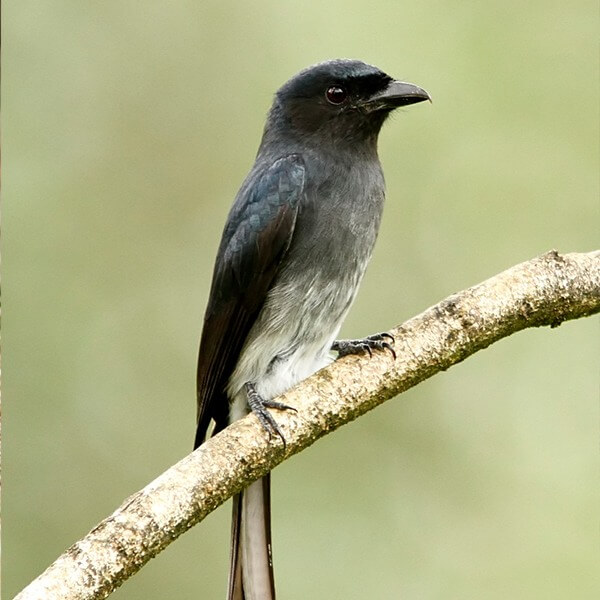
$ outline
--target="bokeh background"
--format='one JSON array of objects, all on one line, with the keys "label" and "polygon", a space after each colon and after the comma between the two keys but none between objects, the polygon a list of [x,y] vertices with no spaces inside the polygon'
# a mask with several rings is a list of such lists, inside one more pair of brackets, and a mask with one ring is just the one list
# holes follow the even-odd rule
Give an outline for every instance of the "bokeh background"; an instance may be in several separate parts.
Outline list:
[{"label": "bokeh background", "polygon": [[[435,102],[406,108],[385,126],[379,146],[389,190],[380,240],[360,293],[342,333],[354,337],[389,328],[450,294],[547,250],[588,251],[599,245],[597,1],[417,2],[175,2],[21,1],[4,3],[4,280],[5,286],[3,563],[4,597],[9,599],[65,549],[134,492],[191,450],[195,415],[194,384],[197,345],[215,252],[228,208],[254,157],[273,91],[299,69],[330,57],[358,57],[429,90]],[[369,414],[276,469],[274,476],[274,556],[279,593],[284,599],[583,599],[598,597],[598,320],[588,319],[549,330],[526,331],[507,339]],[[229,505],[186,534],[113,595],[117,599],[223,598],[227,576]]]}]

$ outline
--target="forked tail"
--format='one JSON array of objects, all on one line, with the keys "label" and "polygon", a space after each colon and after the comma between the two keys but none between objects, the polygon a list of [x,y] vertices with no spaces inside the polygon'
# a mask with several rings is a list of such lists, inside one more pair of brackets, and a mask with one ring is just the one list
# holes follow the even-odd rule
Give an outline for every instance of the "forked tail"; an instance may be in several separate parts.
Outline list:
[{"label": "forked tail", "polygon": [[227,600],[275,600],[275,593],[271,549],[270,496],[270,475],[269,473],[234,497],[233,504],[231,539],[230,570]]}]

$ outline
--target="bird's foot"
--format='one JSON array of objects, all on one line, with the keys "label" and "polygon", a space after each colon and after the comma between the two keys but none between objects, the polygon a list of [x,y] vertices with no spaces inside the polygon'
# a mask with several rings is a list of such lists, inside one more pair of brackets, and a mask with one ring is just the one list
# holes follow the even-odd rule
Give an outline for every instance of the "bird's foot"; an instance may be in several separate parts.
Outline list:
[{"label": "bird's foot", "polygon": [[[372,350],[384,350],[386,349],[390,351],[394,359],[396,359],[396,353],[392,345],[395,341],[393,336],[386,332],[376,334],[363,339],[353,340],[338,340],[333,342],[331,350],[338,352],[338,358],[349,354],[367,353],[372,357]],[[388,338],[391,342],[386,341]]]},{"label": "bird's foot", "polygon": [[253,413],[256,415],[259,421],[268,434],[270,440],[275,433],[282,441],[284,449],[286,448],[286,441],[282,432],[276,421],[267,409],[272,408],[280,410],[291,410],[296,412],[295,408],[286,404],[270,400],[266,400],[257,392],[253,383],[247,382],[245,386],[248,404]]}]

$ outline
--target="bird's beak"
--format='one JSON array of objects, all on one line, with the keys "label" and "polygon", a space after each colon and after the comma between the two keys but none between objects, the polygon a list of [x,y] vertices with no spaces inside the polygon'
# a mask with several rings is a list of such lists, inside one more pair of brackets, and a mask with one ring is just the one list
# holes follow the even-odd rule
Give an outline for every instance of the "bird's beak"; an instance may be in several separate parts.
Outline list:
[{"label": "bird's beak", "polygon": [[383,109],[391,110],[401,106],[405,106],[427,100],[431,101],[430,95],[423,89],[413,84],[394,80],[392,80],[384,90],[375,94],[368,99],[365,106],[369,111]]}]

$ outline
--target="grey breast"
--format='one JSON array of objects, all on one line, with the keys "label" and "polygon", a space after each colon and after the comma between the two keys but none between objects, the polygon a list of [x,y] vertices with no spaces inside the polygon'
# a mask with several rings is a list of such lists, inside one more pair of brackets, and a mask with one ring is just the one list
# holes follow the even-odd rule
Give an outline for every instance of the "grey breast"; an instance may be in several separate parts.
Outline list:
[{"label": "grey breast", "polygon": [[[294,374],[286,373],[288,387],[318,369],[354,298],[372,252],[379,227],[384,199],[384,183],[379,162],[363,162],[360,169],[341,164],[330,163],[330,170],[321,177],[309,177],[305,197],[301,203],[291,243],[261,312],[249,335],[228,388],[233,395],[245,381],[255,381],[269,376],[277,365],[282,369],[294,370]],[[309,173],[313,165],[307,164]]]}]

